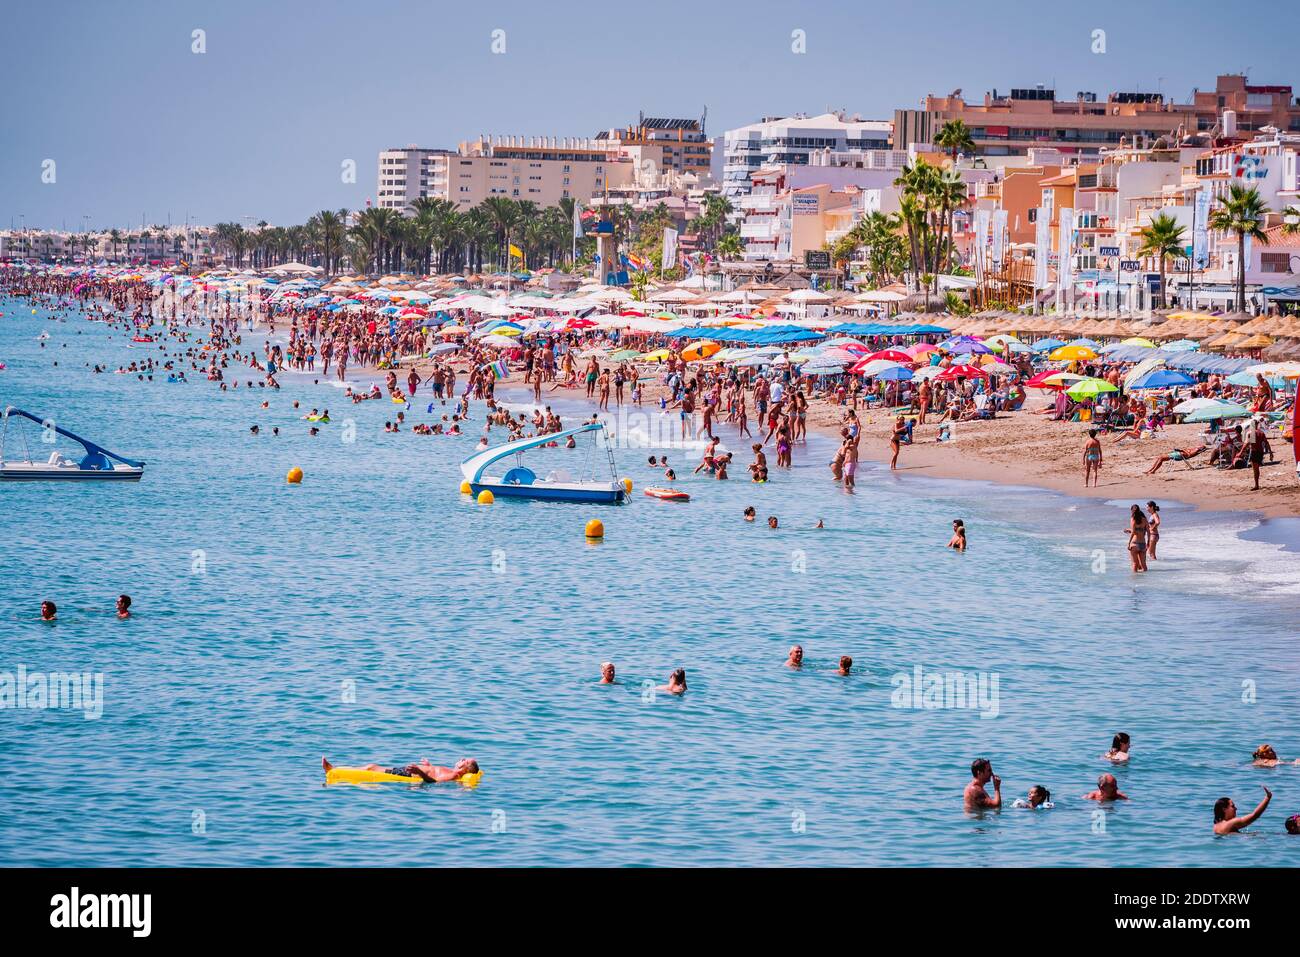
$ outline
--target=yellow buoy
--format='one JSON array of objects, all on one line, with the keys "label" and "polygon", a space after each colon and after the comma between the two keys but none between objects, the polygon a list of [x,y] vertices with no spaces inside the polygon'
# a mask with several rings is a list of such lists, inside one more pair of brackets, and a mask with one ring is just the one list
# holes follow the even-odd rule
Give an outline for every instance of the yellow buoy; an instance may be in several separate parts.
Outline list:
[{"label": "yellow buoy", "polygon": [[597,519],[593,519],[587,522],[585,529],[585,533],[586,537],[596,539],[604,537],[604,527],[602,522]]},{"label": "yellow buoy", "polygon": [[304,476],[303,470],[299,467],[292,467],[287,474],[287,482],[290,484],[301,484]]},{"label": "yellow buoy", "polygon": [[477,497],[477,503],[481,505],[489,505],[494,503],[494,494],[489,490],[484,489]]},{"label": "yellow buoy", "polygon": [[623,486],[626,492],[626,493],[630,494],[633,489],[633,481],[629,478],[623,478]]},{"label": "yellow buoy", "polygon": [[466,480],[460,484],[459,490],[461,494],[466,495],[472,494],[472,488],[469,482]]}]

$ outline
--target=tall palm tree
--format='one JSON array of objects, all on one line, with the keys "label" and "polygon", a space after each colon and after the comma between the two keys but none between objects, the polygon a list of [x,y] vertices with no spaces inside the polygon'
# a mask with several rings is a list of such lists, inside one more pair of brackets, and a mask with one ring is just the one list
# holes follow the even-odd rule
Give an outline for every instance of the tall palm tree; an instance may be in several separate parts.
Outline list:
[{"label": "tall palm tree", "polygon": [[1228,197],[1220,199],[1220,204],[1209,215],[1208,227],[1217,231],[1235,233],[1238,239],[1237,274],[1237,311],[1245,312],[1245,246],[1247,237],[1266,246],[1269,242],[1263,223],[1270,210],[1256,188],[1231,184]]},{"label": "tall palm tree", "polygon": [[961,119],[953,119],[944,123],[934,138],[934,145],[938,146],[949,151],[954,165],[959,153],[974,153],[975,147],[970,128]]},{"label": "tall palm tree", "polygon": [[518,203],[508,197],[502,196],[491,196],[481,202],[477,207],[494,230],[498,240],[498,265],[508,271],[509,265],[508,248],[511,242],[512,233],[520,224],[523,217]]},{"label": "tall palm tree", "polygon": [[310,218],[307,225],[311,241],[317,249],[323,261],[325,275],[334,275],[341,259],[346,233],[347,210],[341,209],[337,211],[321,210]]},{"label": "tall palm tree", "polygon": [[120,229],[112,228],[109,234],[114,261],[117,261],[117,249],[122,240]]},{"label": "tall palm tree", "polygon": [[1162,309],[1167,305],[1166,294],[1166,259],[1181,254],[1184,250],[1185,227],[1181,226],[1170,214],[1160,213],[1151,219],[1150,223],[1140,230],[1141,244],[1138,249],[1138,256],[1155,256],[1158,260],[1160,283],[1160,301]]}]

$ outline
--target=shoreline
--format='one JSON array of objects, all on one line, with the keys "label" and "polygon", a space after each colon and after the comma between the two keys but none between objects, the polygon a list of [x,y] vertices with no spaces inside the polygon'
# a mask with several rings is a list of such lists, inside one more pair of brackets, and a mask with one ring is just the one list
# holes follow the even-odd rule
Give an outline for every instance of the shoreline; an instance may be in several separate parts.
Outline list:
[{"label": "shoreline", "polygon": [[[1103,436],[1103,463],[1100,486],[1083,488],[1081,456],[1086,427],[1083,423],[1056,423],[1026,411],[1001,414],[996,420],[955,424],[955,441],[940,445],[934,420],[916,429],[914,444],[903,446],[899,459],[898,476],[992,483],[999,486],[1033,488],[1090,500],[1175,501],[1201,511],[1250,514],[1262,521],[1300,518],[1300,484],[1296,483],[1290,446],[1279,441],[1274,449],[1276,461],[1261,468],[1261,490],[1252,490],[1250,470],[1219,470],[1207,465],[1204,453],[1191,471],[1179,462],[1168,462],[1153,476],[1143,474],[1155,459],[1173,448],[1199,445],[1202,425],[1169,425],[1158,437],[1127,441],[1116,447],[1113,435]],[[859,410],[862,461],[888,465],[892,418],[884,412]],[[843,408],[816,399],[809,404],[808,431],[837,444]],[[505,401],[533,403],[531,388],[514,372],[496,386],[509,392]],[[643,380],[645,404],[639,407],[626,404],[620,408],[654,414],[664,387],[654,378]],[[598,412],[596,401],[587,399],[581,387],[558,393]],[[734,427],[723,422],[723,446],[734,440]],[[1300,549],[1293,535],[1284,536],[1294,550]],[[751,431],[759,432],[751,418]]]}]

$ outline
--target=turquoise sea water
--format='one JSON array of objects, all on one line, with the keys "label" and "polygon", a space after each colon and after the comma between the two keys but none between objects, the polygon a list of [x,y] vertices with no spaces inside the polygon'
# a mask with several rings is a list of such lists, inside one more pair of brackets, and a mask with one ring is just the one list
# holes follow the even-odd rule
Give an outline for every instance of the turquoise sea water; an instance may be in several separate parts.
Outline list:
[{"label": "turquoise sea water", "polygon": [[[683,478],[694,500],[683,506],[643,498],[648,450],[620,450],[619,469],[638,484],[632,505],[618,509],[514,502],[478,507],[457,495],[458,463],[478,439],[383,434],[389,402],[344,407],[339,390],[290,374],[283,390],[221,393],[200,377],[186,386],[90,372],[85,363],[123,364],[156,351],[73,315],[62,322],[0,299],[0,397],[150,464],[140,485],[3,483],[0,496],[0,670],[103,672],[103,717],[93,721],[72,710],[0,710],[0,865],[1287,865],[1300,851],[1281,823],[1300,808],[1300,768],[1251,769],[1250,751],[1267,740],[1285,757],[1300,756],[1300,679],[1295,630],[1300,601],[1300,556],[1264,539],[1254,519],[1166,506],[1161,560],[1141,579],[1127,571],[1124,504],[1083,501],[1034,490],[900,477],[864,464],[857,496],[840,493],[827,477],[828,446],[796,451],[797,468],[764,486]],[[323,787],[320,755],[342,764],[476,757],[486,772],[480,787]],[[892,677],[917,668],[998,675],[997,710],[895,708]],[[1052,789],[1055,810],[965,816],[960,805],[971,759],[990,756],[1010,800],[1038,782]],[[1097,759],[1117,729],[1134,736],[1133,760],[1115,773],[1132,801],[1105,810],[1078,799],[1109,766]],[[1250,835],[1214,838],[1211,807],[1220,794],[1252,808],[1266,782],[1276,796]],[[685,666],[691,689],[683,699],[642,693]],[[952,517],[966,520],[972,545],[966,556],[944,550]],[[335,422],[313,439],[298,417],[312,406],[330,407]],[[133,595],[135,617],[122,623],[111,612],[119,591]],[[589,546],[582,529],[591,516],[605,521],[606,541]],[[599,662],[617,662],[620,685],[596,685]],[[808,654],[800,674],[781,667],[794,642]],[[58,623],[37,621],[42,598],[59,603]],[[856,660],[852,678],[831,673],[841,653]],[[585,412],[569,400],[556,403],[573,423]],[[298,489],[283,480],[294,464],[307,473]],[[50,454],[32,429],[33,458]],[[248,436],[251,422],[283,435]],[[676,467],[699,457],[671,450]],[[408,422],[431,420],[419,402]],[[750,503],[761,522],[740,521]]]}]

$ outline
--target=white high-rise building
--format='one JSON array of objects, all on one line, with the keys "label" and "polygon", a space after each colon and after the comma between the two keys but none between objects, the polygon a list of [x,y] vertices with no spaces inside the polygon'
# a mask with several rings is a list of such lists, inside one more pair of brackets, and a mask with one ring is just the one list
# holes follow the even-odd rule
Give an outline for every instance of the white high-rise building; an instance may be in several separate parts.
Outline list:
[{"label": "white high-rise building", "polygon": [[386,150],[379,154],[376,206],[406,211],[412,202],[421,197],[435,197],[446,198],[448,190],[448,157],[454,155],[454,151],[409,146],[405,148]]},{"label": "white high-rise building", "polygon": [[732,198],[750,193],[751,175],[765,166],[809,164],[811,154],[851,154],[889,149],[893,124],[886,120],[864,120],[859,116],[847,117],[842,111],[814,116],[797,115],[783,118],[768,118],[756,123],[724,133],[722,180],[723,193]]}]

